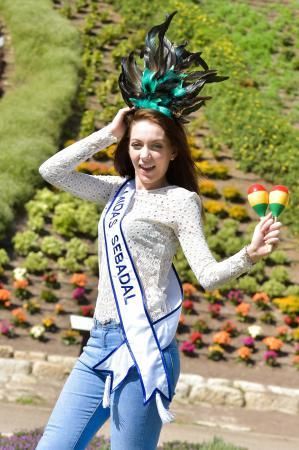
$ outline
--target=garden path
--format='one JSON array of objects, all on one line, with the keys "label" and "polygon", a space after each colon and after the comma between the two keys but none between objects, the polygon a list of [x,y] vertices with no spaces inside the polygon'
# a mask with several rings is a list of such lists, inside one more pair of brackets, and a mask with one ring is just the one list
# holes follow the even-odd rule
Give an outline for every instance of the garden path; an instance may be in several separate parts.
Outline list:
[{"label": "garden path", "polygon": [[[164,426],[161,433],[159,444],[176,440],[198,443],[212,440],[214,436],[222,437],[227,442],[242,446],[250,450],[297,450],[299,446],[299,437],[297,417],[286,414],[274,412],[270,413],[219,407],[211,407],[188,405],[183,405],[173,402],[172,409],[176,416],[176,421]],[[20,405],[0,402],[0,433],[10,433],[23,430],[32,430],[36,428],[45,426],[51,411],[52,404],[46,407],[27,405]],[[109,438],[109,420],[99,434]]]}]

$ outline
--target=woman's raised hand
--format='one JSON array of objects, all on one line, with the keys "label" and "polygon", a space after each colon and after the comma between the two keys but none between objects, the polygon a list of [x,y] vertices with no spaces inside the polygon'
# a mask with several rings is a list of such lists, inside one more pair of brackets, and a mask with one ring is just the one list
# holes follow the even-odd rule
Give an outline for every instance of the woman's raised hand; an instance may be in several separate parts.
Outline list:
[{"label": "woman's raised hand", "polygon": [[256,226],[254,230],[251,242],[247,248],[248,253],[251,259],[255,262],[264,256],[266,256],[271,253],[278,243],[279,239],[280,230],[282,223],[277,221],[275,222],[271,212],[264,217],[260,221]]},{"label": "woman's raised hand", "polygon": [[126,130],[127,125],[125,121],[125,118],[128,112],[133,111],[136,109],[134,108],[128,107],[124,107],[119,110],[110,124],[110,129],[113,135],[119,140],[121,139],[124,134]]}]

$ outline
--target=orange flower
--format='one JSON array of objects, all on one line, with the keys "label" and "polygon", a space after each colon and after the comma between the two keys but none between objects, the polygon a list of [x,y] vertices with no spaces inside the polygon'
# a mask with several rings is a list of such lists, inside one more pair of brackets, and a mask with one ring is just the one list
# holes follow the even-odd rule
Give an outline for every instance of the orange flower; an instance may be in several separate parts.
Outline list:
[{"label": "orange flower", "polygon": [[22,308],[17,308],[13,310],[11,312],[15,319],[18,323],[25,323],[27,320],[26,314]]},{"label": "orange flower", "polygon": [[276,328],[276,331],[278,335],[286,335],[288,332],[288,327],[284,326],[280,326]]},{"label": "orange flower", "polygon": [[185,316],[182,314],[181,313],[179,320],[179,324],[181,325],[185,324]]},{"label": "orange flower", "polygon": [[249,359],[252,353],[252,350],[246,346],[241,346],[237,351],[237,353],[238,357],[244,360],[245,360]]},{"label": "orange flower", "polygon": [[292,359],[292,363],[299,369],[299,355],[294,355]]},{"label": "orange flower", "polygon": [[20,280],[15,280],[13,284],[14,288],[17,289],[24,289],[29,285],[29,281],[26,279],[18,279]]},{"label": "orange flower", "polygon": [[55,320],[51,317],[47,317],[42,320],[42,324],[47,328],[48,328],[55,324]]},{"label": "orange flower", "polygon": [[252,299],[254,302],[258,302],[269,303],[270,299],[268,295],[264,292],[259,292],[253,295]]},{"label": "orange flower", "polygon": [[283,346],[283,342],[278,338],[270,336],[263,339],[263,343],[267,346],[269,350],[279,351],[282,347]]},{"label": "orange flower", "polygon": [[63,306],[61,304],[57,303],[54,308],[56,314],[61,314],[65,311]]},{"label": "orange flower", "polygon": [[220,345],[229,345],[231,342],[231,338],[229,333],[225,331],[221,331],[217,333],[213,336],[213,342]]},{"label": "orange flower", "polygon": [[243,302],[242,302],[237,306],[236,306],[235,310],[237,314],[242,316],[245,317],[249,314],[250,308],[250,304]]},{"label": "orange flower", "polygon": [[11,294],[10,293],[7,289],[0,289],[0,301],[4,302],[10,299]]},{"label": "orange flower", "polygon": [[71,283],[77,286],[84,287],[87,283],[87,278],[86,274],[79,273],[75,273],[71,278]]},{"label": "orange flower", "polygon": [[188,282],[184,283],[183,283],[182,287],[183,287],[184,296],[187,297],[189,297],[193,295],[197,292],[196,288],[190,283],[186,283]]}]

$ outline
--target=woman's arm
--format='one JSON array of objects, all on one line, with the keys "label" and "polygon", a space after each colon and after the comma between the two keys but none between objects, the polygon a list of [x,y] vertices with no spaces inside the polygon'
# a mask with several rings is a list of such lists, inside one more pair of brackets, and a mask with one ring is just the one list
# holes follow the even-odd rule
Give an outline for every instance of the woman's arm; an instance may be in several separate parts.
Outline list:
[{"label": "woman's arm", "polygon": [[124,180],[122,177],[105,175],[91,175],[79,172],[75,170],[76,166],[85,161],[98,151],[107,147],[113,143],[117,142],[117,138],[112,132],[111,123],[105,127],[80,140],[58,152],[43,163],[39,168],[39,173],[48,183],[83,199],[96,202],[97,203],[106,204],[113,189],[116,185],[120,185]]},{"label": "woman's arm", "polygon": [[195,192],[188,195],[184,201],[178,202],[176,208],[177,210],[176,215],[175,232],[178,238],[184,253],[191,267],[201,286],[206,290],[211,290],[220,286],[233,278],[237,277],[246,272],[254,265],[246,250],[246,246],[232,256],[220,262],[216,261],[209,248],[204,235],[203,226],[201,220],[201,201],[199,196]]}]

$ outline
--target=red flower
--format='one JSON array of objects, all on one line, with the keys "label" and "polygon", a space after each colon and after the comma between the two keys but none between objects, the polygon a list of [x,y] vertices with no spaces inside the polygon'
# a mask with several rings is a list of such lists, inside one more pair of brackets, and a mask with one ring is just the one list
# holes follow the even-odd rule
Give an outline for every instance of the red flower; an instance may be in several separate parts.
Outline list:
[{"label": "red flower", "polygon": [[194,304],[192,300],[185,300],[182,302],[182,306],[183,310],[186,314],[190,314],[194,309]]},{"label": "red flower", "polygon": [[191,343],[195,345],[198,349],[199,348],[202,346],[202,333],[196,331],[192,333],[191,332],[190,339],[189,337]]},{"label": "red flower", "polygon": [[215,318],[218,317],[219,317],[221,309],[221,305],[217,303],[213,303],[215,304],[209,304],[208,308],[210,313],[211,313],[211,316]]},{"label": "red flower", "polygon": [[94,306],[92,305],[84,305],[80,307],[80,311],[83,316],[88,317],[92,317],[94,312]]}]

